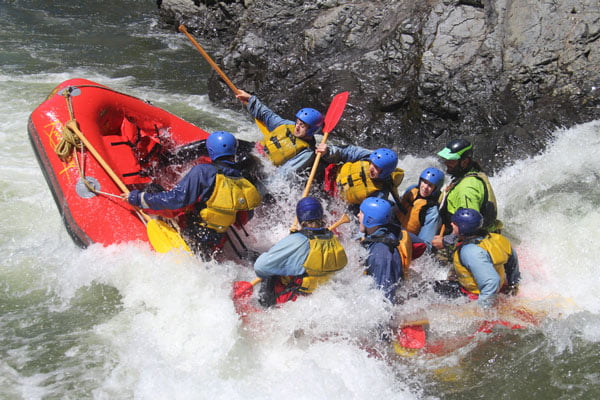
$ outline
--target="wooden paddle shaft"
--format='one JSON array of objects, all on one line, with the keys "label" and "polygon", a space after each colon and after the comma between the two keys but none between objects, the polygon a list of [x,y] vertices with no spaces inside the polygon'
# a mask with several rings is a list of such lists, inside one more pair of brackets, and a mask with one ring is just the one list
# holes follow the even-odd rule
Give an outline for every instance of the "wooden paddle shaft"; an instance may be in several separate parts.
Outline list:
[{"label": "wooden paddle shaft", "polygon": [[349,217],[347,214],[343,214],[341,218],[330,226],[329,225],[328,230],[332,230],[345,223],[351,222]]},{"label": "wooden paddle shaft", "polygon": [[[98,162],[117,185],[123,193],[129,194],[129,190],[124,184],[118,176],[106,162],[84,135],[80,130],[77,125],[76,120],[71,120],[66,123],[66,127],[70,130],[75,133]],[[138,210],[145,220],[149,222],[150,217],[146,214],[139,210]]]},{"label": "wooden paddle shaft", "polygon": [[185,34],[192,43],[211,66],[219,75],[236,95],[239,93],[239,90],[212,59],[194,38],[188,32],[184,24],[179,25],[179,31]]},{"label": "wooden paddle shaft", "polygon": [[[307,197],[310,191],[311,186],[316,174],[321,156],[318,152],[315,157],[307,183],[303,192],[302,197],[303,198]],[[327,139],[330,133],[325,131],[322,139],[321,144],[326,143]],[[295,230],[298,224],[298,219],[295,217],[291,230]]]},{"label": "wooden paddle shaft", "polygon": [[105,161],[79,129],[75,120],[71,120],[66,123],[66,127],[75,133],[88,149],[117,185],[121,191],[128,194],[129,192],[128,188],[124,184],[112,169]]},{"label": "wooden paddle shaft", "polygon": [[429,325],[429,320],[427,319],[420,319],[422,320],[408,321],[401,323],[401,326],[402,328],[410,326],[425,325]]},{"label": "wooden paddle shaft", "polygon": [[[308,196],[313,181],[315,177],[319,162],[321,158],[321,154],[317,153],[315,156],[315,160],[314,160],[308,180],[302,195],[303,198]],[[321,145],[322,144],[326,143],[327,140],[329,135],[329,132],[324,132],[323,137],[321,141]]]},{"label": "wooden paddle shaft", "polygon": [[[321,143],[321,144],[325,144],[330,133],[338,123],[345,108],[349,94],[347,91],[338,94],[334,97],[329,107],[325,116],[323,137]],[[321,156],[321,154],[317,153],[314,160],[309,178],[305,187],[302,198],[307,197],[310,191],[311,186],[315,176]],[[291,230],[295,230],[298,223],[297,217],[295,217]]]},{"label": "wooden paddle shaft", "polygon": [[262,279],[258,277],[256,278],[249,283],[251,284],[249,285],[254,286],[262,281]]}]

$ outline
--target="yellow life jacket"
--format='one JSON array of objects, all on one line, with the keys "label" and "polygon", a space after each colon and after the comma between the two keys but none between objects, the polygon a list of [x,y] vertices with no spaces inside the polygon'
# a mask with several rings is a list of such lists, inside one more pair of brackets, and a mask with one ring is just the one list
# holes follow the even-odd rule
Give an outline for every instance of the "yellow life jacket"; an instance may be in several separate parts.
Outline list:
[{"label": "yellow life jacket", "polygon": [[229,177],[220,172],[216,174],[214,188],[210,197],[206,203],[206,207],[200,211],[200,216],[202,220],[201,224],[220,233],[224,232],[236,221],[236,213],[239,211],[247,211],[256,208],[261,202],[261,196],[253,184],[243,177]]},{"label": "yellow life jacket", "polygon": [[[389,190],[397,191],[398,186],[401,184],[404,176],[404,171],[397,167],[391,174],[390,178],[383,180],[372,180],[369,175],[369,161],[364,160],[362,161],[344,163],[341,167],[337,175],[336,182],[339,189],[340,197],[348,203],[353,204],[359,204],[373,193],[378,191]],[[385,184],[391,182],[391,188],[387,188]]]},{"label": "yellow life jacket", "polygon": [[460,248],[466,244],[473,243],[484,249],[489,254],[495,269],[500,277],[500,287],[503,286],[506,280],[505,268],[504,267],[512,253],[512,247],[508,239],[500,234],[491,233],[480,241],[473,241],[460,244],[457,248],[454,254],[454,266],[459,282],[463,288],[472,293],[479,294],[480,291],[472,274],[467,267],[462,264],[460,258]]},{"label": "yellow life jacket", "polygon": [[426,212],[428,208],[437,204],[437,200],[427,199],[421,198],[419,195],[419,187],[417,186],[404,194],[401,200],[396,214],[401,224],[407,231],[417,235],[419,232],[424,222]]},{"label": "yellow life jacket", "polygon": [[[336,236],[331,231],[324,229],[320,231],[313,231],[305,229],[298,231],[309,238],[309,253],[303,265],[306,271],[305,275],[302,279],[302,283],[299,289],[300,293],[311,293],[320,285],[329,280],[333,272],[339,271],[346,266],[348,260],[344,249]],[[292,278],[287,276],[281,278],[282,284],[288,285]]]},{"label": "yellow life jacket", "polygon": [[279,166],[283,164],[309,146],[307,142],[293,135],[295,125],[280,125],[270,132],[266,130],[266,126],[263,131],[264,123],[261,128],[261,124],[257,119],[257,123],[263,132],[264,136],[263,140],[260,142],[265,152],[273,163],[274,165]]}]

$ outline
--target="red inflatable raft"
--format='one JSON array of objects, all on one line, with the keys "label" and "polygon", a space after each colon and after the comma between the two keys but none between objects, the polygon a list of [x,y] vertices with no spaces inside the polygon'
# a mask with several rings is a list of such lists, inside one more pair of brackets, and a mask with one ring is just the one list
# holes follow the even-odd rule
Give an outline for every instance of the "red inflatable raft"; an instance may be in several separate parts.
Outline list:
[{"label": "red inflatable raft", "polygon": [[[114,196],[124,192],[115,181],[119,180],[129,189],[170,189],[177,181],[182,173],[194,164],[207,161],[205,141],[209,133],[163,110],[135,97],[118,92],[107,87],[84,79],[72,79],[59,84],[43,103],[32,112],[28,126],[29,136],[40,165],[68,231],[76,243],[82,247],[95,243],[106,245],[136,240],[149,241],[143,218],[123,200]],[[73,119],[91,146],[84,146],[71,139],[66,124]],[[118,176],[116,180],[109,175],[110,168]],[[93,147],[100,157],[95,156],[87,147]]]}]

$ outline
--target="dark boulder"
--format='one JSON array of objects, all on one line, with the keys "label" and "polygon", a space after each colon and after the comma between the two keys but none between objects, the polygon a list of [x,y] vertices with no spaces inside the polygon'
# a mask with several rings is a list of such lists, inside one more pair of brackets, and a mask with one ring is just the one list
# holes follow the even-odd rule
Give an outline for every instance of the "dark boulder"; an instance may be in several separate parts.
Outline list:
[{"label": "dark boulder", "polygon": [[[307,106],[325,111],[332,97],[340,91],[350,90],[349,104],[335,132],[335,138],[371,148],[388,145],[402,154],[430,155],[442,148],[449,139],[460,136],[471,139],[483,164],[495,169],[517,158],[537,153],[544,148],[548,134],[558,128],[600,118],[600,39],[600,6],[597,0],[565,0],[558,2],[534,2],[523,0],[336,1],[332,0],[303,1],[299,0],[243,1],[162,0],[159,13],[166,24],[176,26],[182,23],[215,50],[212,55],[239,87],[256,94],[269,106],[284,116],[292,116],[299,108]],[[209,99],[224,106],[240,107],[228,88],[214,73],[209,82]]]}]

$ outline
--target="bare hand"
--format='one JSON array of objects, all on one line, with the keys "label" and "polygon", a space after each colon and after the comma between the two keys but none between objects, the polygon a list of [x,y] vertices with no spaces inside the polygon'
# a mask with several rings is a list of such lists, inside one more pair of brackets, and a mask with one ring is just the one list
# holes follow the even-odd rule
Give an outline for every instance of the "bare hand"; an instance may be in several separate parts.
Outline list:
[{"label": "bare hand", "polygon": [[321,143],[319,144],[318,144],[315,150],[315,153],[320,154],[322,155],[320,156],[324,156],[326,155],[328,150],[327,143]]},{"label": "bare hand", "polygon": [[434,247],[437,249],[442,249],[444,248],[443,237],[442,235],[441,235],[434,236],[431,243],[433,247]]},{"label": "bare hand", "polygon": [[236,98],[242,102],[242,103],[247,104],[251,96],[252,95],[243,90],[239,89],[236,95]]}]

